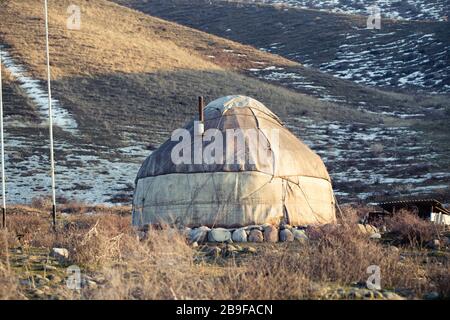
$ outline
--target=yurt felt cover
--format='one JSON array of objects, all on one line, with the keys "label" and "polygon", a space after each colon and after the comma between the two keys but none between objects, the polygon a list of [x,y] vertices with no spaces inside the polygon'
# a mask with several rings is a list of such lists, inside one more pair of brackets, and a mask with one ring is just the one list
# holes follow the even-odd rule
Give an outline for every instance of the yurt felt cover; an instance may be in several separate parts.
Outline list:
[{"label": "yurt felt cover", "polygon": [[[246,96],[228,96],[215,100],[206,106],[204,124],[206,133],[210,129],[215,129],[223,134],[223,161],[217,164],[195,163],[193,147],[190,164],[175,164],[171,157],[172,151],[179,142],[168,140],[145,160],[136,178],[136,189],[133,202],[133,225],[142,225],[164,222],[169,223],[177,222],[185,225],[234,226],[269,223],[276,223],[283,220],[293,225],[303,225],[331,223],[335,221],[335,206],[330,177],[320,157],[290,132],[274,114],[260,102]],[[241,129],[245,140],[245,147],[240,149],[237,140],[226,140],[227,129]],[[194,140],[194,120],[185,126]],[[234,161],[229,165],[225,159],[230,149],[234,156]],[[266,145],[265,152],[261,153],[256,145],[258,141]],[[202,141],[203,149],[211,142]],[[254,132],[259,134],[259,140],[255,139]]]}]

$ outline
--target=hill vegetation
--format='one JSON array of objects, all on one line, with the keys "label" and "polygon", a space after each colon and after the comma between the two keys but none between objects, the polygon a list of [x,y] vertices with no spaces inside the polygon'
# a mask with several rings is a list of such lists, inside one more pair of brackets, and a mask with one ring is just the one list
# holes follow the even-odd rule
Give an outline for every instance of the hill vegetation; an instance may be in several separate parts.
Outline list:
[{"label": "hill vegetation", "polygon": [[[307,113],[317,117],[365,117],[360,113],[349,109],[344,112],[336,110],[335,106],[246,76],[235,71],[249,68],[257,62],[280,66],[296,66],[294,62],[227,40],[140,13],[103,0],[73,2],[82,8],[82,30],[68,30],[66,26],[67,18],[66,10],[71,1],[50,1],[50,47],[54,95],[74,116],[85,135],[95,142],[114,145],[121,142],[119,132],[129,130],[134,139],[144,139],[150,143],[160,143],[169,130],[181,125],[194,114],[196,97],[203,94],[208,100],[224,95],[237,93],[251,95],[270,105],[281,115]],[[0,36],[7,49],[19,63],[26,66],[29,72],[34,78],[45,81],[44,35],[42,9],[39,1],[5,1],[1,12],[2,26]],[[227,50],[242,53],[241,57],[228,54]],[[208,56],[216,57],[213,62]]]},{"label": "hill vegetation", "polygon": [[[135,174],[148,151],[166,140],[173,130],[181,126],[196,113],[197,95],[204,95],[207,101],[229,94],[245,94],[260,100],[280,116],[289,128],[322,156],[331,174],[336,191],[345,200],[366,199],[376,193],[380,197],[414,193],[444,196],[448,193],[448,127],[446,123],[449,100],[445,96],[398,93],[365,86],[327,74],[277,55],[149,15],[145,6],[139,11],[105,0],[50,1],[50,47],[52,71],[53,96],[59,103],[60,109],[69,115],[78,127],[76,133],[56,125],[56,154],[60,198],[79,197],[86,201],[128,202],[131,196]],[[9,1],[2,1],[0,38],[3,48],[29,78],[26,84],[15,75],[9,80],[5,105],[6,114],[17,121],[7,121],[8,169],[14,189],[11,197],[17,202],[29,201],[38,194],[28,194],[30,184],[34,192],[41,194],[48,188],[47,172],[48,156],[45,95],[40,95],[40,102],[30,98],[30,85],[37,85],[46,93],[45,57],[43,9],[41,1]],[[67,25],[67,8],[71,3],[81,7],[81,30],[68,30]],[[160,5],[159,13],[172,6],[172,2],[151,1],[142,5]],[[273,22],[279,15],[264,14],[265,20]],[[137,2],[121,0],[122,4],[133,6]],[[102,186],[97,183],[98,176],[103,180]],[[192,14],[186,11],[184,18]]]},{"label": "hill vegetation", "polygon": [[[346,14],[300,8],[249,1],[161,0],[147,1],[125,0],[114,1],[148,14],[172,21],[225,38],[259,48],[263,51],[276,54],[310,67],[275,71],[304,77],[301,82],[309,82],[309,86],[304,85],[294,86],[297,90],[320,97],[326,92],[334,97],[345,97],[342,102],[356,106],[361,100],[375,108],[386,105],[398,111],[408,107],[402,100],[409,101],[411,110],[422,105],[430,105],[431,100],[423,104],[417,93],[437,92],[448,93],[449,79],[447,75],[449,66],[444,58],[448,55],[449,41],[448,23],[441,21],[409,21],[388,19],[384,16],[388,13],[384,11],[381,30],[366,30],[367,16],[356,14]],[[383,95],[383,91],[370,90],[363,86],[351,86],[352,82],[340,81],[329,74],[360,83],[414,94],[414,100],[405,95],[390,98]],[[416,79],[412,73],[424,74],[424,79]],[[434,101],[438,104],[446,104],[443,99]],[[355,6],[364,7],[364,0]],[[299,78],[294,78],[291,82],[299,82]],[[325,87],[325,91],[313,87]],[[367,7],[373,4],[368,1]],[[322,74],[317,69],[327,73]],[[289,79],[283,79],[286,84]]]}]

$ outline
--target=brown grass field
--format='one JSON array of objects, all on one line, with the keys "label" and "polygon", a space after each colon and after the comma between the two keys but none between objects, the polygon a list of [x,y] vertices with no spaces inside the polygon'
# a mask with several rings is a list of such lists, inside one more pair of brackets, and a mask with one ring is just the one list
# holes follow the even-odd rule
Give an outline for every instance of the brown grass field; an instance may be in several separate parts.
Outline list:
[{"label": "brown grass field", "polygon": [[[90,1],[74,1],[83,8],[83,25],[80,31],[66,30],[66,10],[71,1],[50,1],[50,48],[54,94],[75,117],[86,140],[105,145],[121,145],[121,137],[117,133],[127,129],[135,139],[150,139],[149,143],[161,143],[170,130],[180,126],[195,113],[196,97],[202,93],[207,100],[229,94],[241,93],[253,96],[273,105],[277,112],[296,114],[306,111],[317,116],[338,114],[332,104],[321,103],[315,99],[247,77],[237,72],[241,68],[249,67],[250,61],[268,61],[272,64],[288,66],[296,63],[279,57],[261,52],[255,49],[139,13],[104,0]],[[45,64],[42,8],[39,1],[2,1],[0,38],[7,46],[16,59],[27,67],[34,78],[45,81]],[[224,48],[247,54],[249,58],[243,59],[227,54]],[[214,55],[219,58],[213,64],[206,55]],[[349,109],[349,116],[358,114]]]},{"label": "brown grass field", "polygon": [[[67,204],[63,211],[71,213],[59,217],[57,233],[52,232],[48,214],[48,202],[40,200],[34,203],[36,208],[19,206],[12,209],[8,217],[8,230],[0,233],[0,299],[7,299],[281,299],[423,299],[434,293],[441,299],[450,297],[449,258],[449,244],[431,249],[425,244],[436,238],[443,240],[449,233],[406,212],[385,223],[388,229],[381,240],[370,239],[359,231],[357,225],[358,217],[368,211],[362,207],[346,207],[337,225],[307,228],[309,241],[272,244],[232,244],[239,249],[231,251],[226,244],[201,244],[197,247],[191,246],[181,232],[168,226],[162,230],[150,230],[146,238],[142,238],[130,225],[129,208],[86,207],[82,204]],[[369,265],[378,265],[381,271],[381,290],[363,289],[368,275],[366,270]],[[82,285],[80,290],[69,290],[66,285],[67,267],[75,264],[81,269]],[[52,247],[68,248],[69,259],[59,260],[50,255]],[[215,246],[222,248],[220,253],[213,250]]]},{"label": "brown grass field", "polygon": [[[80,128],[79,135],[71,135],[56,126],[55,135],[57,141],[67,141],[76,147],[90,146],[94,153],[111,158],[123,156],[100,151],[129,146],[158,146],[168,138],[173,130],[182,126],[196,114],[197,95],[204,95],[207,102],[225,95],[242,94],[251,96],[261,101],[287,123],[297,123],[294,119],[307,118],[315,121],[340,122],[347,125],[356,125],[364,129],[405,127],[412,131],[418,131],[415,137],[417,144],[427,145],[419,154],[430,154],[425,165],[430,165],[438,172],[448,172],[449,155],[448,122],[450,106],[448,97],[442,95],[406,94],[359,85],[301,65],[280,56],[263,52],[258,49],[171,22],[104,0],[92,0],[60,1],[50,0],[50,46],[52,73],[53,95],[73,116]],[[45,89],[45,55],[43,10],[41,0],[17,1],[8,0],[0,2],[0,40],[14,59],[28,70],[31,76],[42,81],[41,86]],[[11,136],[31,137],[35,136],[46,137],[48,132],[37,119],[36,105],[28,97],[12,78],[6,85],[5,113],[16,121],[8,123]],[[286,84],[259,80],[248,70],[263,62],[267,66],[282,67],[287,72],[298,72],[334,94],[344,97],[345,102],[337,104],[320,100],[314,96],[302,93]],[[379,114],[363,112],[355,108],[362,100],[377,111],[377,106],[388,106],[394,110],[409,113],[429,112],[422,119],[401,119]],[[67,5],[74,3],[82,8],[81,30],[67,30]],[[64,162],[71,150],[65,149],[56,153],[57,161]],[[335,132],[331,129],[328,134],[330,148],[334,147]],[[410,158],[410,154],[400,149],[399,159]],[[402,137],[393,137],[399,140],[399,145],[411,143]],[[351,143],[352,135],[336,136]],[[365,149],[373,142],[366,142],[357,148]],[[119,1],[127,5],[135,5],[135,1]],[[434,195],[449,194],[447,190],[435,192]],[[309,26],[314,18],[309,13],[307,21]],[[30,150],[18,150],[23,154],[30,155]],[[164,3],[156,1],[150,4],[159,4],[164,9]],[[296,41],[300,41],[306,36],[301,33]],[[381,170],[383,163],[378,162],[376,169]],[[342,167],[354,166],[343,161]],[[263,14],[264,18],[270,20],[271,14]],[[381,194],[385,191],[383,186],[377,189]]]},{"label": "brown grass field", "polygon": [[[245,94],[256,98],[272,108],[274,112],[285,118],[306,115],[313,118],[352,122],[399,124],[411,125],[409,121],[393,120],[385,116],[369,115],[352,108],[352,101],[371,97],[379,103],[398,106],[399,110],[408,109],[411,105],[442,104],[440,97],[416,97],[383,91],[358,85],[306,68],[301,69],[303,73],[313,73],[324,86],[333,88],[348,95],[348,106],[318,100],[310,96],[256,79],[246,71],[262,62],[270,66],[299,69],[300,64],[260,50],[138,12],[105,0],[50,1],[50,48],[54,96],[72,113],[79,124],[85,141],[110,146],[120,145],[125,142],[119,132],[128,131],[129,137],[155,144],[160,144],[171,130],[184,124],[195,112],[197,95],[204,95],[207,101],[229,94]],[[17,61],[26,66],[32,77],[45,81],[44,27],[41,2],[36,0],[26,1],[8,1],[2,1],[0,38]],[[66,28],[67,17],[66,10],[69,4],[78,4],[82,9],[82,30],[70,30]]]},{"label": "brown grass field", "polygon": [[[414,138],[426,147],[420,154],[439,154],[428,158],[426,162],[438,172],[448,172],[449,154],[448,142],[449,128],[447,124],[450,106],[448,97],[442,95],[406,94],[359,85],[303,66],[280,56],[263,52],[258,49],[171,22],[104,0],[90,0],[61,1],[50,0],[50,46],[52,73],[53,95],[74,117],[80,128],[79,134],[75,136],[55,127],[56,140],[69,142],[76,147],[88,145],[103,158],[107,152],[100,151],[131,146],[158,146],[168,138],[173,130],[182,126],[196,114],[197,95],[204,95],[207,102],[225,95],[240,94],[252,96],[265,104],[287,123],[300,118],[331,122],[335,121],[348,125],[356,124],[364,129],[405,127],[412,131],[418,131]],[[1,1],[0,20],[0,40],[17,62],[25,66],[33,78],[40,79],[45,89],[45,58],[43,10],[41,0],[17,1]],[[18,120],[7,128],[12,136],[45,137],[48,131],[37,120],[36,106],[26,96],[20,87],[11,78],[12,85],[6,84],[7,94],[5,104],[6,114]],[[344,97],[345,102],[340,104],[319,100],[314,96],[302,93],[286,84],[259,80],[249,70],[262,62],[268,66],[281,67],[287,72],[296,72],[310,78],[334,94]],[[420,119],[402,119],[361,111],[355,108],[362,99],[374,108],[380,105],[389,106],[394,110],[409,113],[415,113],[430,109],[429,115]],[[67,30],[67,6],[73,3],[82,7],[81,30]],[[64,149],[56,154],[57,160],[63,162],[71,150]],[[335,147],[333,129],[328,134],[330,148]],[[410,154],[400,149],[398,158],[410,158]],[[411,142],[401,137],[393,137],[402,145]],[[434,192],[434,196],[449,193],[445,190]],[[135,1],[119,1],[127,5],[134,5]],[[350,141],[352,135],[338,137]],[[341,162],[345,169],[354,165]],[[29,150],[20,150],[19,153],[30,154]],[[357,148],[366,149],[370,142]],[[386,192],[382,185],[377,191]],[[271,15],[263,15],[269,22]],[[384,163],[377,162],[378,170]],[[122,156],[106,154],[112,158]],[[299,42],[306,35],[299,35]],[[308,16],[308,21],[315,18]]]}]

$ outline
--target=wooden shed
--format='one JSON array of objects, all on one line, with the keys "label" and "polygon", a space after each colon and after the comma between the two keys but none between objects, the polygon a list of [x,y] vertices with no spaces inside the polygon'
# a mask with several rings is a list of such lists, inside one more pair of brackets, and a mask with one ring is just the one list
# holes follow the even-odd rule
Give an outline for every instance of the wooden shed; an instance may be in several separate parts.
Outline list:
[{"label": "wooden shed", "polygon": [[445,224],[450,225],[450,210],[444,207],[442,203],[435,199],[407,199],[401,200],[387,201],[378,203],[377,205],[390,214],[393,215],[400,210],[405,209],[415,213],[421,218]]}]

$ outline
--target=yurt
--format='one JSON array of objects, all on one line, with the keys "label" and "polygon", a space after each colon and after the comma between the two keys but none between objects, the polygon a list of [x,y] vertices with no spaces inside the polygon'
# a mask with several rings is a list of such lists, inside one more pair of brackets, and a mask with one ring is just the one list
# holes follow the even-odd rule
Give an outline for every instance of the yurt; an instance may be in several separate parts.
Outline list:
[{"label": "yurt", "polygon": [[204,108],[200,105],[199,117],[189,122],[184,128],[175,130],[170,139],[164,143],[147,158],[138,172],[133,203],[133,225],[140,226],[164,223],[171,224],[180,224],[184,226],[233,227],[270,223],[274,224],[283,222],[295,226],[325,224],[335,222],[335,203],[330,177],[321,158],[287,129],[279,118],[260,102],[247,96],[226,96],[211,102]]}]

